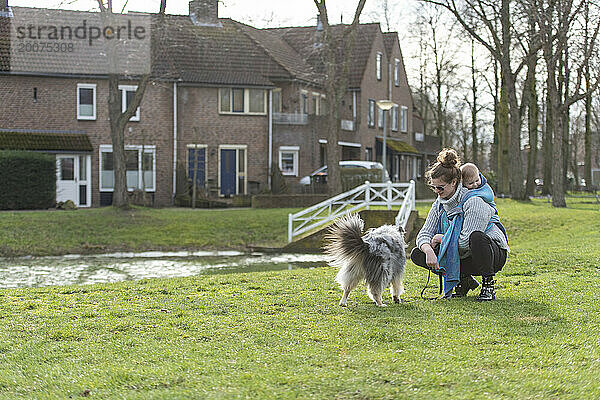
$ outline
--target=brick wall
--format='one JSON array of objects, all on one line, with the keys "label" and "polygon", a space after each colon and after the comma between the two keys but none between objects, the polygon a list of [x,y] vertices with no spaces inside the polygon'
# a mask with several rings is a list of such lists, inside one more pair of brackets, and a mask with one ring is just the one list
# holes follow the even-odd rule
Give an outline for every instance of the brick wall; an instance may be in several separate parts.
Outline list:
[{"label": "brick wall", "polygon": [[[0,75],[0,128],[11,129],[53,130],[82,131],[88,135],[94,148],[92,155],[92,206],[100,205],[99,182],[99,146],[103,144],[112,145],[107,105],[108,85],[107,80],[42,77],[8,76]],[[156,182],[155,205],[162,206],[171,204],[172,188],[172,90],[169,84],[149,84],[140,107],[140,122],[128,122],[125,134],[125,145],[156,145]],[[77,83],[96,83],[96,120],[77,120]],[[37,101],[34,101],[33,89],[37,87]],[[129,82],[122,82],[122,84],[136,84]],[[145,139],[141,132],[145,131]]]},{"label": "brick wall", "polygon": [[[218,107],[218,88],[186,87],[181,85],[178,89],[178,160],[185,163],[187,158],[187,144],[194,144],[207,145],[207,154],[206,175],[207,179],[217,185],[219,181],[218,149],[220,145],[247,145],[247,182],[257,182],[260,190],[266,187],[267,183],[268,149],[268,120],[267,115],[237,115],[219,114]],[[195,135],[194,128],[198,128],[199,136]]]}]

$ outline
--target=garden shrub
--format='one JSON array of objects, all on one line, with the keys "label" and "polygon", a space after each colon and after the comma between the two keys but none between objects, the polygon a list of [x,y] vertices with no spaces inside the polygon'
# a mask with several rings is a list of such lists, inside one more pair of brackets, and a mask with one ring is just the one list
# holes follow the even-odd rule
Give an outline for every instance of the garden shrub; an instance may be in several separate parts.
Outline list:
[{"label": "garden shrub", "polygon": [[55,157],[47,154],[23,151],[0,151],[0,182],[4,183],[0,194],[0,209],[45,209],[56,206],[56,161]]}]

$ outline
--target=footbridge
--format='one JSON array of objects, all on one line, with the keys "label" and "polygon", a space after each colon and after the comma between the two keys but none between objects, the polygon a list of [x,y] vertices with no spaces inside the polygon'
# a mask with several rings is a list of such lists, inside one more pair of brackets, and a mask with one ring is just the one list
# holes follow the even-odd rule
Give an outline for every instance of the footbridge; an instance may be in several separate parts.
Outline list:
[{"label": "footbridge", "polygon": [[371,183],[367,181],[362,185],[298,212],[288,215],[288,242],[291,243],[298,239],[309,235],[330,224],[333,220],[355,212],[370,210],[374,207],[386,209],[390,213],[393,207],[400,207],[394,219],[395,224],[401,226],[406,230],[412,213],[415,209],[415,181],[404,183],[393,183],[389,181],[385,183]]}]

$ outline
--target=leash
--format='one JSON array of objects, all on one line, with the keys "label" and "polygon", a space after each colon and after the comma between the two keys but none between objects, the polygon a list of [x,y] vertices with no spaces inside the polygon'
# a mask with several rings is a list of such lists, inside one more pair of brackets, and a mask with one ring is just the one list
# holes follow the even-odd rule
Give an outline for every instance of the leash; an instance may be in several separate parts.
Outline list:
[{"label": "leash", "polygon": [[420,294],[420,297],[426,300],[436,300],[442,298],[443,292],[443,280],[442,282],[443,277],[440,273],[439,278],[439,291],[438,296],[434,297],[424,297],[424,293],[425,291],[428,287],[430,279],[431,274],[431,270],[428,269],[428,275],[427,282],[425,286],[422,290]]}]

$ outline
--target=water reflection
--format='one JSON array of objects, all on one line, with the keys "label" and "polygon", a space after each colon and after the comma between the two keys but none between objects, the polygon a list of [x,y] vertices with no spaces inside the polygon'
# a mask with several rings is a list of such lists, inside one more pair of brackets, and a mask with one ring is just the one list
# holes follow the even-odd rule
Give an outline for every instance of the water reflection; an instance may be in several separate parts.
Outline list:
[{"label": "water reflection", "polygon": [[213,274],[278,270],[319,267],[325,264],[324,256],[317,254],[264,254],[260,253],[244,254],[237,252],[184,252],[170,253],[148,252],[146,253],[120,253],[88,256],[74,255],[59,257],[26,257],[14,259],[0,259],[0,288],[37,287],[60,285],[85,284],[154,278],[182,277],[203,274]]}]

